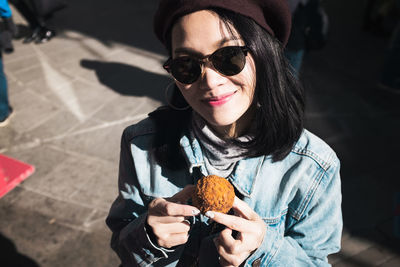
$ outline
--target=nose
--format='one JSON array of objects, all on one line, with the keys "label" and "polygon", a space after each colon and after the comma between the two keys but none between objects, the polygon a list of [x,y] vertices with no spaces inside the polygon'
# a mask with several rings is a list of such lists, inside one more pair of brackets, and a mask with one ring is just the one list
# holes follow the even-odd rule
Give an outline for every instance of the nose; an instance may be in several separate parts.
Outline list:
[{"label": "nose", "polygon": [[202,67],[202,71],[201,76],[199,79],[200,85],[200,89],[206,90],[210,90],[224,84],[227,78],[222,75],[214,69],[211,62],[206,62]]}]

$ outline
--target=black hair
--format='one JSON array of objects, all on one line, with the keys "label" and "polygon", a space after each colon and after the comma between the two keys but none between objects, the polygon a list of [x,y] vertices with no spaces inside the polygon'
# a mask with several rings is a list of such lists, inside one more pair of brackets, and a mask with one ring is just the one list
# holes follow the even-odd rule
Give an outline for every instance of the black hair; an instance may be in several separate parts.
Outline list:
[{"label": "black hair", "polygon": [[[301,84],[294,74],[292,69],[285,58],[283,46],[276,38],[272,36],[261,27],[252,19],[228,10],[217,8],[213,8],[209,10],[213,10],[232,33],[236,30],[248,48],[255,62],[256,74],[256,85],[253,105],[257,105],[255,119],[255,138],[249,142],[241,143],[237,143],[241,146],[246,148],[248,152],[246,156],[253,157],[263,155],[271,155],[274,161],[278,161],[285,158],[299,138],[303,130],[304,124],[304,91]],[[183,96],[177,93],[176,98],[182,101]],[[168,38],[170,46],[171,32]],[[170,53],[172,47],[167,47]]]},{"label": "black hair", "polygon": [[271,155],[275,161],[282,160],[290,151],[299,138],[303,130],[304,124],[304,108],[305,108],[303,87],[293,73],[292,69],[284,56],[282,44],[268,33],[253,20],[249,18],[227,10],[221,9],[214,9],[224,23],[228,27],[232,26],[237,31],[248,48],[255,62],[256,72],[256,84],[254,100],[257,104],[255,137],[251,142],[242,144],[247,147],[250,156]]}]

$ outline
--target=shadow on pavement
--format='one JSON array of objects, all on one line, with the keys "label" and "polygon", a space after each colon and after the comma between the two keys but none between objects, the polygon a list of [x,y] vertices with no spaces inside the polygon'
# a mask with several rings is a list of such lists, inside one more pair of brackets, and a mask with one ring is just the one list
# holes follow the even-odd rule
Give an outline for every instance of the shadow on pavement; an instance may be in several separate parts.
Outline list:
[{"label": "shadow on pavement", "polygon": [[6,237],[1,234],[0,235],[0,262],[2,266],[13,267],[17,267],[21,266],[26,267],[39,267],[39,265],[34,261],[28,257],[18,252],[16,247],[12,241]]},{"label": "shadow on pavement", "polygon": [[95,60],[89,60],[83,59],[81,62],[81,66],[87,69],[94,70],[100,82],[121,95],[138,96],[146,96],[158,101],[164,102],[164,90],[171,81],[168,77],[148,72],[127,64],[110,62],[103,62]]},{"label": "shadow on pavement", "polygon": [[153,33],[152,24],[153,16],[159,0],[142,1],[144,0],[115,0],[111,2],[108,0],[68,0],[68,7],[56,13],[50,22],[60,31],[67,30],[76,31],[95,38],[106,45],[115,42],[132,46],[161,54],[165,54],[165,50]]}]

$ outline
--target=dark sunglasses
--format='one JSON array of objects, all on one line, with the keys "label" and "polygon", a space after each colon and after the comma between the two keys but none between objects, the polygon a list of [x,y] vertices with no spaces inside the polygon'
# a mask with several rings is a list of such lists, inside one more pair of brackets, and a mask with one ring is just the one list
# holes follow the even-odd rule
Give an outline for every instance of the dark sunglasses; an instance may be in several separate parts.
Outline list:
[{"label": "dark sunglasses", "polygon": [[188,56],[183,56],[172,59],[171,57],[164,63],[163,67],[178,81],[185,84],[192,84],[199,78],[202,72],[204,64],[208,61],[210,61],[215,69],[221,74],[227,76],[232,76],[240,73],[243,69],[246,63],[246,57],[249,50],[246,46],[226,46],[228,47],[223,47],[217,50],[207,57],[201,59]]}]

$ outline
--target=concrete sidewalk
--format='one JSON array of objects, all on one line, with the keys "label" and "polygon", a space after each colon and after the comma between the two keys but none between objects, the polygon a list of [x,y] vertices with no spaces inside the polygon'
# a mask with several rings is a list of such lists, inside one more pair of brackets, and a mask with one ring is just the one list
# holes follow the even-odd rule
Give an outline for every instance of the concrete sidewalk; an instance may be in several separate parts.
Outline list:
[{"label": "concrete sidewalk", "polygon": [[[57,13],[51,23],[60,33],[48,43],[40,45],[14,42],[15,50],[13,54],[3,56],[5,69],[8,78],[10,99],[16,113],[9,126],[0,129],[0,153],[25,161],[36,166],[36,173],[0,200],[0,266],[3,251],[13,251],[15,258],[26,266],[118,266],[119,261],[109,246],[110,233],[103,221],[116,194],[120,136],[125,127],[142,119],[163,102],[163,90],[170,81],[160,65],[165,59],[164,50],[154,37],[151,24],[156,1],[115,0],[111,3],[105,0],[89,1],[69,0],[69,7]],[[336,150],[342,163],[343,209],[346,230],[343,236],[342,251],[329,259],[336,266],[400,266],[399,240],[393,237],[393,197],[400,189],[400,179],[397,171],[400,127],[400,97],[379,91],[376,84],[387,40],[382,39],[361,31],[363,0],[346,3],[348,9],[344,10],[339,0],[326,3],[331,19],[331,37],[328,45],[324,50],[307,54],[302,76],[307,88],[308,109],[307,114],[307,128],[323,138]],[[14,12],[16,22],[26,24],[18,13]]]}]

